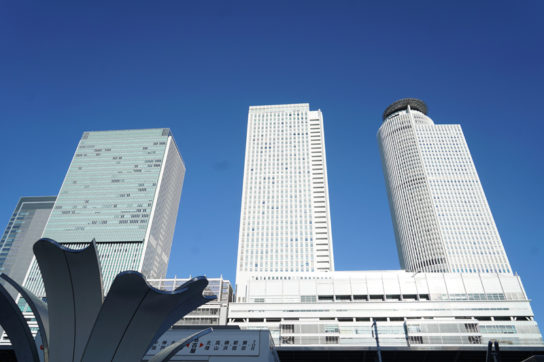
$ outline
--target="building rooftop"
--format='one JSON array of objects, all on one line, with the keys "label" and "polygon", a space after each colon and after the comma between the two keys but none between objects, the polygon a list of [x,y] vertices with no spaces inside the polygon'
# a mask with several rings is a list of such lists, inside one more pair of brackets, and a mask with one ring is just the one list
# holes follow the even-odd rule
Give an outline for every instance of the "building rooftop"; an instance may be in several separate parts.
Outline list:
[{"label": "building rooftop", "polygon": [[405,98],[398,100],[393,103],[387,107],[383,114],[383,121],[392,114],[398,111],[403,110],[410,106],[410,108],[421,112],[427,114],[428,109],[426,104],[421,100],[414,98]]}]

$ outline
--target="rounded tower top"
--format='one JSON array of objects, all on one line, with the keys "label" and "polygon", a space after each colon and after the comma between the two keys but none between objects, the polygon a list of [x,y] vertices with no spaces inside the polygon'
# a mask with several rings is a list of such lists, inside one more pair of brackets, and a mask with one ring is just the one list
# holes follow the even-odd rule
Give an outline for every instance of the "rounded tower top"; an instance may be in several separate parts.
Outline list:
[{"label": "rounded tower top", "polygon": [[421,100],[414,98],[405,98],[398,100],[393,103],[387,107],[383,114],[383,121],[392,114],[398,111],[403,110],[410,106],[410,108],[421,112],[427,114],[428,109],[426,104]]}]

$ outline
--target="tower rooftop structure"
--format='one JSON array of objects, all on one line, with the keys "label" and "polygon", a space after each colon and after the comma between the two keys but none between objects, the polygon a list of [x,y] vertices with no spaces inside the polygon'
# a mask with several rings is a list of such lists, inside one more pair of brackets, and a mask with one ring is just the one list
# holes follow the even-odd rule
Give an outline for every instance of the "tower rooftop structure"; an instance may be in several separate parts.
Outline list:
[{"label": "tower rooftop structure", "polygon": [[398,111],[403,110],[410,106],[411,109],[419,111],[423,113],[423,114],[427,114],[428,110],[427,105],[421,100],[414,98],[405,98],[398,100],[393,103],[387,107],[383,114],[382,119],[385,121],[387,117]]}]

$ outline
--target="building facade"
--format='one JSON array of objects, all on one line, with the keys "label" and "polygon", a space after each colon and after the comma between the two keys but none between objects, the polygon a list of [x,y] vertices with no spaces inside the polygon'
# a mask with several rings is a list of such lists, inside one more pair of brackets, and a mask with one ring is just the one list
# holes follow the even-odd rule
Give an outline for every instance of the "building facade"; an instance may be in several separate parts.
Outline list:
[{"label": "building facade", "polygon": [[[23,283],[26,273],[33,259],[33,253],[32,246],[41,236],[54,204],[56,196],[39,196],[37,197],[21,197],[18,202],[7,225],[0,241],[0,273],[6,274],[20,284]],[[7,289],[14,299],[17,297],[17,292],[12,288]],[[3,330],[0,325],[0,336],[4,335]],[[0,337],[0,345],[2,344],[2,338]]]},{"label": "building facade", "polygon": [[[230,281],[221,278],[208,278],[209,285],[204,290],[203,295],[208,296],[214,295],[218,298],[199,307],[174,324],[176,326],[195,326],[200,325],[223,326],[227,324],[228,304],[233,301],[234,295]],[[180,279],[176,278],[167,278],[165,279],[148,279],[147,282],[155,288],[168,291],[172,291],[191,279],[185,278]]]},{"label": "building facade", "polygon": [[[94,239],[97,244],[105,293],[116,275],[123,270],[135,270],[141,272],[148,278],[165,278],[185,172],[185,167],[173,137],[169,129],[145,129],[138,130],[85,132],[79,143],[42,236],[50,238],[70,248],[83,248]],[[37,265],[34,261],[25,278],[25,286],[37,295],[43,296],[43,287]]]},{"label": "building facade", "polygon": [[289,275],[333,271],[334,267],[328,191],[327,172],[323,126],[323,117],[321,111],[311,111],[308,104],[290,104],[286,105],[253,106],[249,109],[238,252],[236,278],[236,287],[242,296],[249,280],[255,279],[285,278]]},{"label": "building facade", "polygon": [[422,101],[415,99],[402,99],[389,106],[383,114],[383,122],[378,132],[378,139],[401,267],[410,272],[504,273],[512,274],[511,268],[460,125],[456,124],[435,124],[427,115],[427,107]]},{"label": "building facade", "polygon": [[[520,278],[512,273],[465,140],[459,125],[436,125],[426,116],[427,108],[423,102],[412,99],[397,101],[387,109],[378,136],[400,258],[403,271],[335,271],[331,269],[291,270],[260,270],[275,254],[274,247],[285,233],[283,223],[295,226],[299,217],[296,211],[282,219],[273,206],[285,199],[281,192],[285,186],[276,182],[283,179],[281,161],[278,169],[271,166],[283,157],[273,142],[285,141],[285,133],[298,136],[298,129],[286,128],[291,124],[274,115],[274,107],[250,108],[238,258],[236,302],[229,304],[228,323],[244,329],[269,329],[276,345],[282,348],[375,348],[378,336],[381,346],[409,349],[483,349],[491,339],[516,348],[543,348],[542,337]],[[280,253],[272,265],[284,265],[297,258],[288,253]],[[287,156],[307,158],[307,149],[296,145],[300,153],[287,150]],[[250,275],[241,289],[238,278],[241,269]],[[304,194],[304,190],[289,189],[293,195]],[[327,230],[330,234],[330,220]]]},{"label": "building facade", "polygon": [[376,336],[373,326],[375,321],[380,345],[400,347],[439,347],[486,346],[489,340],[498,340],[502,346],[543,346],[541,335],[519,276],[502,273],[410,273],[403,271],[336,271],[331,273],[316,272],[312,278],[294,276],[285,280],[249,280],[246,298],[249,303],[231,303],[229,309],[229,324],[237,325],[244,329],[269,329],[277,346],[317,346],[322,345],[344,347],[376,346]]},{"label": "building facade", "polygon": [[0,273],[5,273],[18,283],[23,283],[27,271],[33,258],[32,246],[41,236],[54,205],[56,198],[55,196],[45,196],[41,197],[21,197],[18,202],[5,230],[0,241]]}]

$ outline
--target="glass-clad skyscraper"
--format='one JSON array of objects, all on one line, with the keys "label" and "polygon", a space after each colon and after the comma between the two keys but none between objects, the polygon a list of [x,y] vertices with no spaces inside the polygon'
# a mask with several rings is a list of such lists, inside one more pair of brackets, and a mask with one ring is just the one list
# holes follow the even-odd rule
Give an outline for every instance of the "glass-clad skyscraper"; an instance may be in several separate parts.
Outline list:
[{"label": "glass-clad skyscraper", "polygon": [[23,282],[26,273],[33,257],[32,246],[41,236],[54,205],[56,196],[43,196],[41,197],[22,197],[20,198],[4,232],[0,241],[0,273],[5,273],[19,283]]},{"label": "glass-clad skyscraper", "polygon": [[401,266],[408,271],[482,273],[512,273],[511,268],[460,125],[456,124],[436,125],[427,115],[427,107],[422,101],[415,99],[402,99],[389,106],[384,112],[382,124],[378,132],[378,138]]},{"label": "glass-clad skyscraper", "polygon": [[333,271],[334,265],[330,218],[326,161],[322,114],[320,110],[310,111],[309,104],[289,104],[283,105],[252,106],[249,110],[238,250],[236,284],[237,290],[241,292],[250,278],[285,278],[294,274]]},{"label": "glass-clad skyscraper", "polygon": [[[145,129],[136,130],[85,132],[79,143],[42,236],[57,241],[71,248],[82,248],[95,238],[106,292],[117,273],[126,270],[137,270],[149,278],[165,278],[185,171],[184,164],[173,137],[169,129]],[[43,293],[38,269],[35,262],[27,277],[25,284],[29,289],[39,294]]]}]

